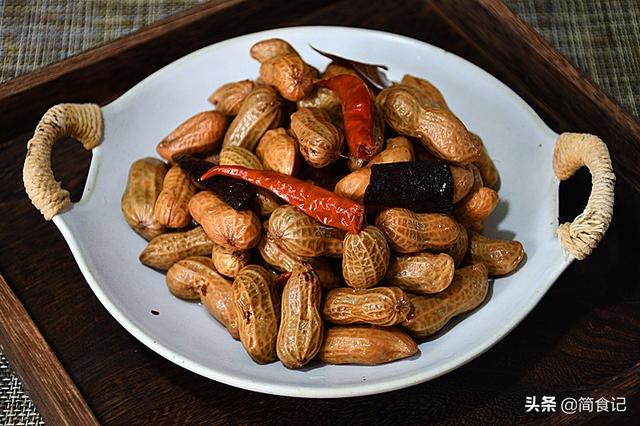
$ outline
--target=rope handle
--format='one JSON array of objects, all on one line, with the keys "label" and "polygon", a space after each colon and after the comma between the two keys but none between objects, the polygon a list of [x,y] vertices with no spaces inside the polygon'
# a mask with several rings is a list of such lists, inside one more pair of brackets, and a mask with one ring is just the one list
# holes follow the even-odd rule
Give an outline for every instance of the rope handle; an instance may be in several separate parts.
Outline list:
[{"label": "rope handle", "polygon": [[70,136],[82,143],[85,149],[90,150],[101,143],[103,132],[103,120],[100,108],[97,104],[58,104],[49,109],[44,115],[38,124],[32,137],[27,144],[27,152],[23,170],[23,180],[26,191],[32,203],[42,214],[46,220],[50,220],[57,214],[70,204],[70,196],[68,191],[62,188],[60,182],[55,179],[51,166],[51,154],[54,143],[63,138]]},{"label": "rope handle", "polygon": [[589,134],[563,133],[557,139],[553,157],[553,166],[555,174],[561,181],[569,178],[584,165],[588,168],[592,177],[592,186],[591,193],[584,211],[571,222],[561,224],[556,231],[561,245],[577,259],[582,260],[588,256],[604,236],[610,224],[613,215],[615,178],[608,149],[604,142],[596,136]]}]

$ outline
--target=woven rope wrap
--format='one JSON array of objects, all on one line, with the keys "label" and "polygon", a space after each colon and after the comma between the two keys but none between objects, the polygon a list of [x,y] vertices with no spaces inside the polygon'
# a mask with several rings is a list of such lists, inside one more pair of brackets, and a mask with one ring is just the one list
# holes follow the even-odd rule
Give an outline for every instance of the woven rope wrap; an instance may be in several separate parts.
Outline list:
[{"label": "woven rope wrap", "polygon": [[556,176],[561,180],[566,180],[583,166],[587,166],[592,176],[592,189],[585,210],[570,223],[563,223],[558,227],[557,234],[563,247],[571,253],[577,259],[582,260],[592,252],[607,230],[611,221],[613,212],[615,179],[608,150],[603,141],[594,135],[587,134],[563,133],[558,138],[554,152],[553,165]]},{"label": "woven rope wrap", "polygon": [[85,149],[90,150],[99,144],[102,138],[103,122],[99,106],[95,104],[58,104],[47,111],[38,124],[33,136],[27,146],[27,153],[23,170],[23,179],[26,191],[33,204],[42,213],[46,220],[50,220],[70,203],[69,191],[62,189],[60,182],[56,181],[51,166],[51,154],[54,143],[62,138],[70,136],[82,143]]}]

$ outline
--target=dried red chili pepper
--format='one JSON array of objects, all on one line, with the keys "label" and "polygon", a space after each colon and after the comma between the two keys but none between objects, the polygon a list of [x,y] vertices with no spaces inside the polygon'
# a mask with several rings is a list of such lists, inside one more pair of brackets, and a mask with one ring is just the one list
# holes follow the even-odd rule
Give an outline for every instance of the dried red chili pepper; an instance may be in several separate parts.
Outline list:
[{"label": "dried red chili pepper", "polygon": [[341,197],[330,191],[307,182],[302,181],[287,175],[272,171],[249,169],[238,166],[214,166],[201,176],[199,180],[203,181],[213,176],[227,176],[243,180],[270,191],[292,205],[325,225],[341,229],[351,233],[358,233],[362,227],[364,216],[364,206],[348,198]]},{"label": "dried red chili pepper", "polygon": [[325,80],[321,80],[316,83],[318,86],[327,88],[333,91],[341,101],[345,133],[350,153],[360,159],[369,160],[376,154],[376,147],[373,138],[373,129],[374,123],[372,99],[367,86],[365,82],[356,76],[345,74],[341,74]]}]

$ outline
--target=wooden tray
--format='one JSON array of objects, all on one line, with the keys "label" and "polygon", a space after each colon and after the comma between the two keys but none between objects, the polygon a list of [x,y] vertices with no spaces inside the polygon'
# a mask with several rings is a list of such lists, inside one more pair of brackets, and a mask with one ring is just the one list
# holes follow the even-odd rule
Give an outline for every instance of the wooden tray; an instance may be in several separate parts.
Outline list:
[{"label": "wooden tray", "polygon": [[[590,419],[600,423],[621,423],[640,413],[640,299],[637,218],[640,204],[640,171],[636,166],[640,158],[640,125],[498,1],[435,1],[399,0],[392,4],[362,0],[300,2],[216,0],[124,38],[0,86],[0,173],[3,177],[0,198],[5,220],[0,223],[0,270],[11,287],[0,281],[0,345],[18,372],[48,423],[74,422],[88,424],[94,416],[102,422],[112,424],[288,422],[355,423],[388,422],[413,424],[431,422],[463,423],[548,422],[556,424]],[[373,28],[407,35],[445,48],[483,67],[518,92],[555,131],[582,131],[597,134],[608,143],[619,179],[614,222],[600,247],[584,262],[574,262],[525,321],[498,345],[464,367],[423,385],[382,395],[344,400],[305,400],[264,395],[225,386],[181,369],[147,349],[115,322],[90,291],[59,232],[32,207],[22,187],[21,174],[27,139],[44,111],[57,102],[90,101],[105,104],[160,67],[196,49],[233,36],[269,28],[305,24],[335,24]],[[626,397],[626,413],[525,413],[525,397],[555,396],[557,402],[566,397]],[[53,168],[77,201],[81,194],[90,156],[75,144],[62,143],[54,151]],[[590,187],[586,171],[561,186],[561,221],[571,219],[582,210]]]}]

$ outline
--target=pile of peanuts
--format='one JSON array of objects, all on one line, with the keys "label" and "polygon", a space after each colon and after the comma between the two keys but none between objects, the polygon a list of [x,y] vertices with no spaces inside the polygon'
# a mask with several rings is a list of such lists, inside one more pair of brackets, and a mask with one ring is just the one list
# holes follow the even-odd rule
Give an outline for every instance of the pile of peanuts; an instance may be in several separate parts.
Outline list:
[{"label": "pile of peanuts", "polygon": [[[315,358],[331,364],[378,364],[412,356],[419,351],[415,340],[434,335],[452,318],[480,306],[488,292],[489,278],[514,272],[525,255],[520,242],[496,240],[482,235],[483,223],[498,204],[498,173],[479,136],[472,134],[450,110],[438,89],[424,79],[406,75],[402,81],[382,90],[369,86],[376,115],[374,133],[378,154],[369,162],[343,157],[344,133],[340,100],[329,89],[313,86],[316,80],[342,74],[360,75],[345,63],[331,62],[323,73],[305,63],[293,47],[283,40],[271,39],[254,44],[250,55],[260,62],[260,78],[222,85],[208,99],[216,108],[190,117],[157,145],[157,151],[165,161],[147,157],[132,164],[121,206],[127,223],[149,242],[139,258],[144,265],[166,272],[167,288],[177,297],[201,302],[258,363],[282,362],[287,368],[300,368]],[[357,234],[326,226],[262,188],[258,190],[251,209],[237,211],[212,192],[205,190],[172,161],[175,154],[192,154],[216,164],[277,171],[328,187],[337,194],[361,203],[371,174],[371,165],[437,158],[448,161],[454,182],[452,214],[416,213],[406,208],[388,207],[367,212],[368,224]]]}]

